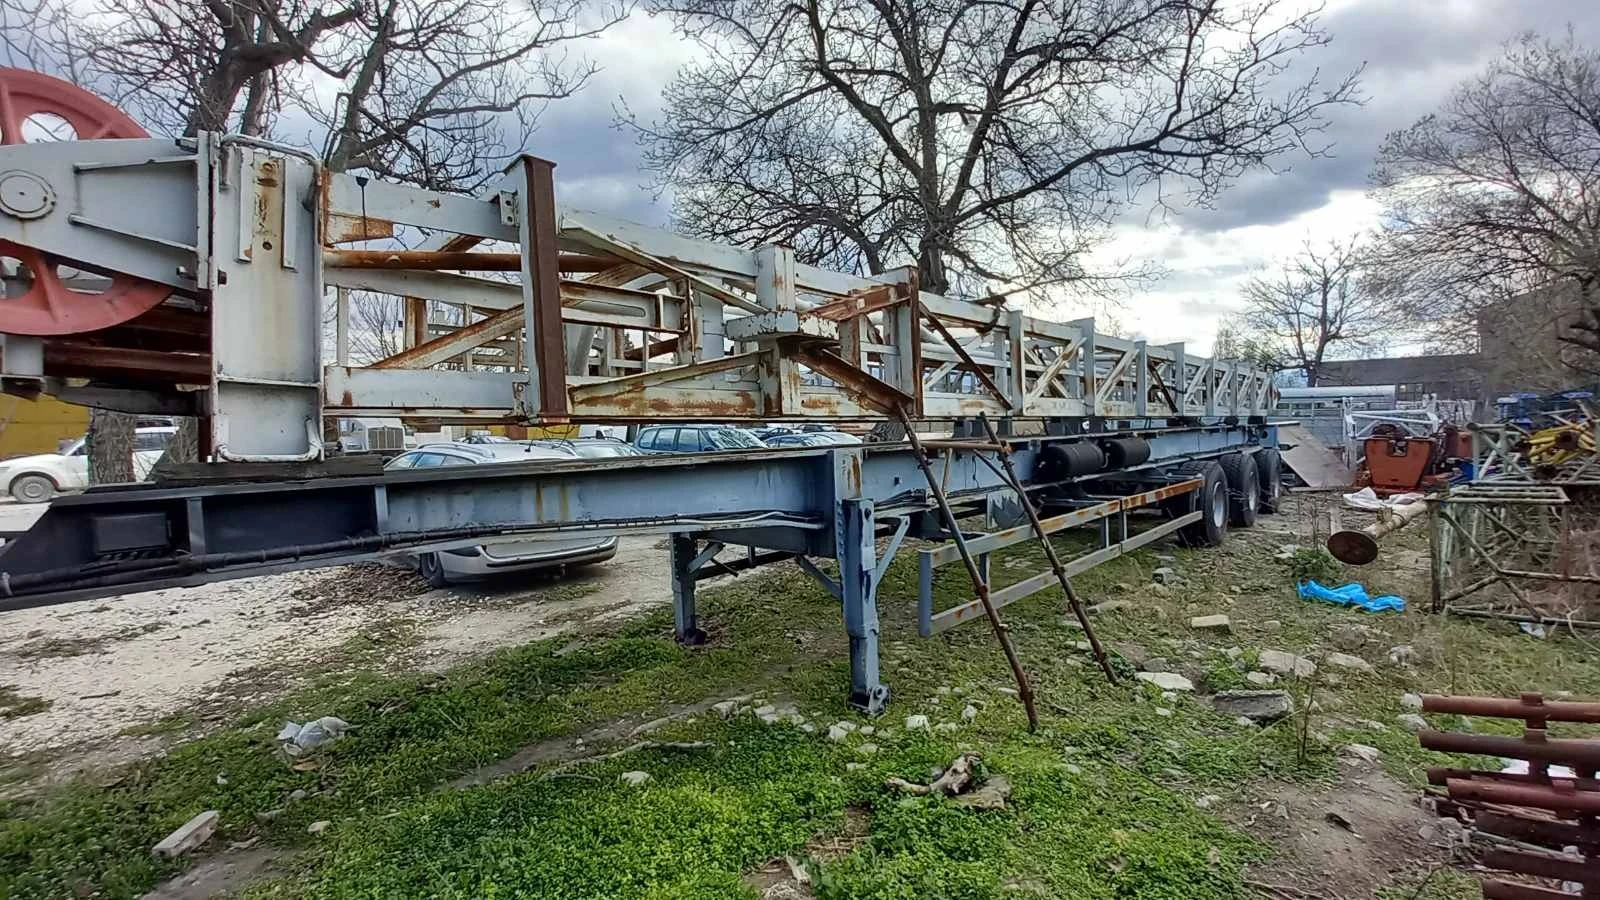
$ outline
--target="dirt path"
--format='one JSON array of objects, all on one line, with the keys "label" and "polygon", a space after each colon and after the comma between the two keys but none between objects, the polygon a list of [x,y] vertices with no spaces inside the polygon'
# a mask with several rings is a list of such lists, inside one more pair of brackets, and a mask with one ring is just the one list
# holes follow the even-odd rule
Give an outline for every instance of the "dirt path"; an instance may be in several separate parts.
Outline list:
[{"label": "dirt path", "polygon": [[560,575],[526,575],[433,591],[407,572],[368,566],[282,574],[182,589],[172,589],[8,614],[0,635],[0,687],[49,702],[47,710],[7,720],[0,732],[0,758],[36,757],[46,751],[56,760],[77,759],[75,767],[112,763],[150,751],[158,742],[145,735],[153,723],[176,716],[175,725],[267,702],[303,683],[309,671],[325,671],[354,646],[378,650],[360,659],[361,665],[391,670],[419,666],[442,669],[469,657],[624,617],[669,600],[668,556],[661,538],[624,538],[614,561]]}]

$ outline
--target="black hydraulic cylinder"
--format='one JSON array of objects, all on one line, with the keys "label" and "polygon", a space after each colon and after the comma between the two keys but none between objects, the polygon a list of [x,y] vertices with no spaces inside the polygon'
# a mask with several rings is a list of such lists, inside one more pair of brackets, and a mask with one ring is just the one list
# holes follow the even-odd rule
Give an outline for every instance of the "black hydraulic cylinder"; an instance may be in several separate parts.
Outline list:
[{"label": "black hydraulic cylinder", "polygon": [[1106,454],[1096,445],[1087,441],[1066,443],[1055,443],[1046,446],[1040,454],[1033,477],[1035,481],[1046,482],[1058,481],[1099,472],[1106,466]]},{"label": "black hydraulic cylinder", "polygon": [[1151,450],[1149,442],[1143,438],[1133,437],[1107,439],[1100,442],[1100,448],[1105,454],[1107,468],[1114,470],[1141,465],[1150,460]]}]

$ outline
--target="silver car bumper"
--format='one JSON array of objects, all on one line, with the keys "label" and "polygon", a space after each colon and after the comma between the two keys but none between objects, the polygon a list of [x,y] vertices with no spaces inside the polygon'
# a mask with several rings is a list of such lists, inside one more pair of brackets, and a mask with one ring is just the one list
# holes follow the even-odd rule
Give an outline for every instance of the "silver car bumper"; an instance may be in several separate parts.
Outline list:
[{"label": "silver car bumper", "polygon": [[566,565],[578,565],[601,562],[612,558],[617,551],[618,538],[614,536],[597,540],[590,538],[574,540],[514,541],[439,552],[438,557],[446,576],[468,578]]}]

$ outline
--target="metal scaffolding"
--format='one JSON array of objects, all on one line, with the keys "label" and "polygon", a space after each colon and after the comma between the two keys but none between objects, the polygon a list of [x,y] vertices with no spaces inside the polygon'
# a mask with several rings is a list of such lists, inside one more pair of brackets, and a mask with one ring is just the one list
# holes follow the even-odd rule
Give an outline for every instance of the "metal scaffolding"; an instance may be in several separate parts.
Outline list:
[{"label": "metal scaffolding", "polygon": [[[1581,514],[1586,505],[1573,500],[1594,502],[1597,492],[1574,486],[1488,482],[1459,486],[1434,499],[1430,540],[1432,556],[1432,610],[1469,616],[1498,618],[1537,624],[1600,626],[1593,618],[1600,587],[1600,526]],[[1591,559],[1584,551],[1587,547],[1597,555]]]}]

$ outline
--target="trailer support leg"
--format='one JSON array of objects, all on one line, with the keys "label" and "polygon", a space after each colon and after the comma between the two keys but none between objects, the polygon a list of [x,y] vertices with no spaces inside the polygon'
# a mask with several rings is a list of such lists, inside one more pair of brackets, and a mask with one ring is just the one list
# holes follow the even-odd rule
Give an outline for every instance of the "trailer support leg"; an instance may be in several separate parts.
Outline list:
[{"label": "trailer support leg", "polygon": [[694,565],[696,558],[696,541],[692,534],[674,532],[671,536],[671,564],[675,639],[685,646],[698,646],[706,643],[706,634],[698,627],[696,601],[696,579]]},{"label": "trailer support leg", "polygon": [[835,535],[843,613],[850,646],[850,664],[851,678],[850,705],[870,715],[882,714],[888,698],[888,687],[880,682],[879,659],[879,639],[880,629],[876,603],[876,549],[874,535],[874,509],[872,501],[863,499],[843,499],[838,502],[835,524]]}]

